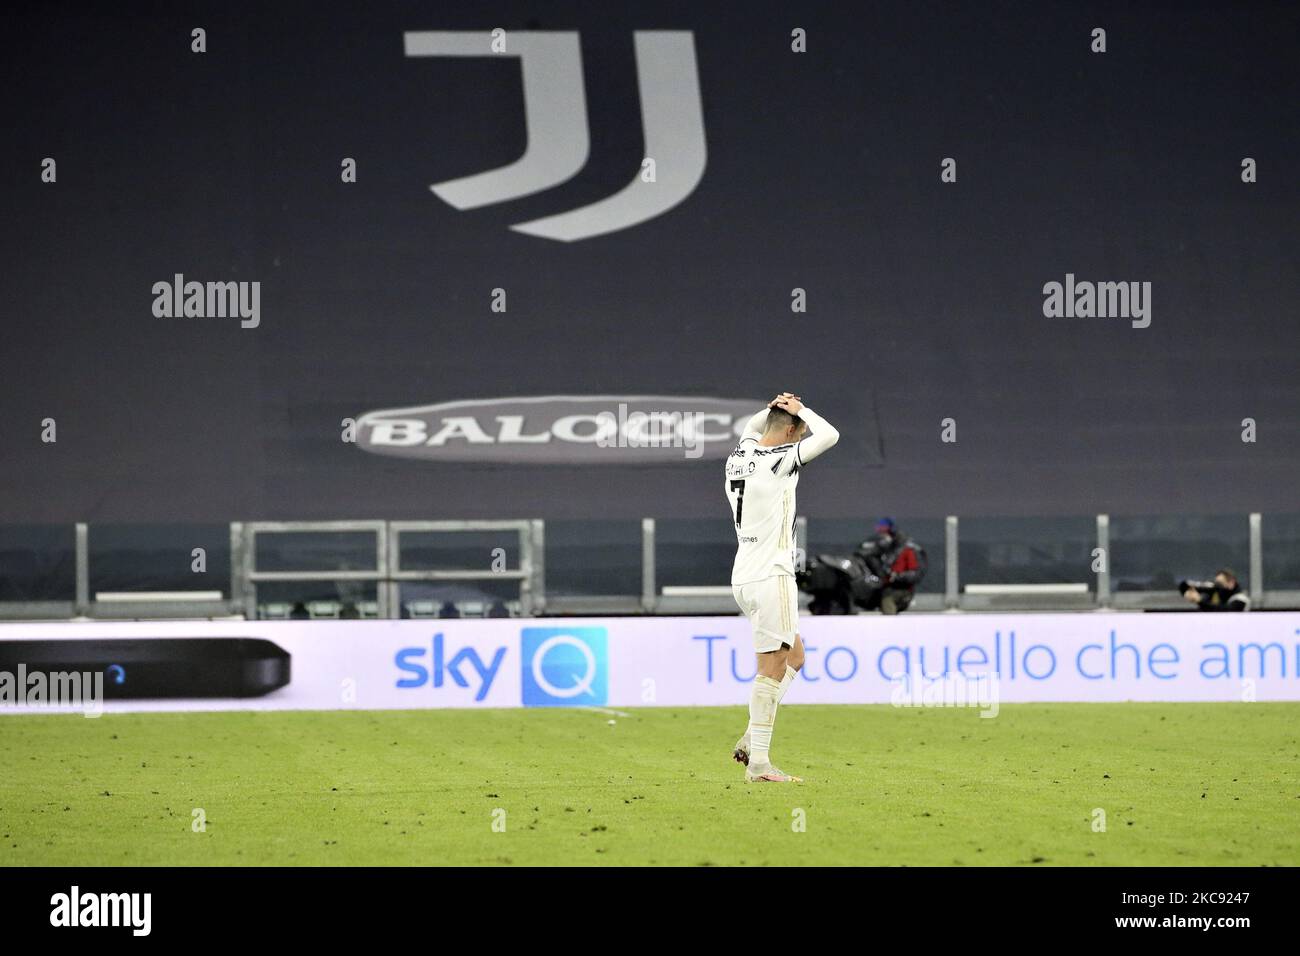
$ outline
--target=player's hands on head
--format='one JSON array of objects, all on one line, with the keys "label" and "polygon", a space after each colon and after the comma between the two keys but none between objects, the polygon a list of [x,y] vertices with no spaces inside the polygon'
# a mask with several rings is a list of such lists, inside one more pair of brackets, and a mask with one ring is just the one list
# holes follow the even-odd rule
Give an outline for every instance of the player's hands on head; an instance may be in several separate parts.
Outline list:
[{"label": "player's hands on head", "polygon": [[787,392],[783,392],[774,398],[768,405],[769,408],[778,407],[783,407],[784,403],[792,399],[799,402],[799,397]]},{"label": "player's hands on head", "polygon": [[775,406],[797,417],[804,407],[799,398],[791,395],[783,398],[778,401]]}]

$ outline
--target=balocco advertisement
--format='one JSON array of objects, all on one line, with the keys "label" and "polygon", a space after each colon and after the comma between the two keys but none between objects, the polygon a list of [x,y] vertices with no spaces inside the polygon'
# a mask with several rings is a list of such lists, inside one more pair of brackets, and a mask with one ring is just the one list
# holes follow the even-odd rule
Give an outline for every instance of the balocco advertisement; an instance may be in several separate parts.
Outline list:
[{"label": "balocco advertisement", "polygon": [[[0,714],[64,711],[93,715],[117,711],[196,710],[383,709],[582,706],[604,708],[744,704],[755,669],[748,624],[740,617],[495,620],[77,623],[0,625]],[[963,704],[989,706],[1019,702],[1300,700],[1300,613],[1233,614],[1062,614],[806,617],[800,620],[807,660],[785,703]]]},{"label": "balocco advertisement", "polygon": [[731,450],[751,417],[766,406],[766,400],[655,396],[545,396],[449,402],[423,406],[367,412],[357,419],[358,447],[374,454],[442,461],[530,464],[623,464],[723,458]]}]

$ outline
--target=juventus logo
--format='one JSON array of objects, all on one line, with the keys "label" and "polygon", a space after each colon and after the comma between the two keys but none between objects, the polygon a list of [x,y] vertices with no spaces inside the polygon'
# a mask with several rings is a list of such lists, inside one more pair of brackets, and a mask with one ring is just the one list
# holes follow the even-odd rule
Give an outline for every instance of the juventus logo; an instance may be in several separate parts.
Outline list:
[{"label": "juventus logo", "polygon": [[[516,199],[556,187],[582,170],[589,155],[589,137],[579,33],[566,31],[511,31],[501,53],[502,37],[486,31],[421,31],[404,33],[405,56],[514,56],[521,61],[527,141],[523,156],[508,165],[430,186],[433,192],[455,209],[465,210]],[[648,182],[638,173],[619,191],[590,205],[510,226],[513,231],[568,243],[624,229],[658,216],[684,201],[701,181],[707,160],[701,98],[691,31],[633,31],[646,156],[655,160],[655,178]]]}]

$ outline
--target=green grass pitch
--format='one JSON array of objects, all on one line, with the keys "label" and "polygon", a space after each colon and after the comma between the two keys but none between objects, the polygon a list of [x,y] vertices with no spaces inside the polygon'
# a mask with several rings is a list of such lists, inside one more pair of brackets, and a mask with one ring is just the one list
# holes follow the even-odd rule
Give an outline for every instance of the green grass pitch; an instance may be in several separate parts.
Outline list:
[{"label": "green grass pitch", "polygon": [[[0,865],[516,864],[1300,865],[1300,704],[1008,704],[991,720],[973,710],[897,709],[887,706],[783,706],[772,754],[780,767],[806,777],[804,785],[747,785],[729,753],[746,720],[743,708],[641,709],[622,717],[588,710],[537,710],[163,714],[0,716]],[[206,829],[193,828],[195,808],[203,810]],[[1097,809],[1105,812],[1105,832],[1094,831]]]}]

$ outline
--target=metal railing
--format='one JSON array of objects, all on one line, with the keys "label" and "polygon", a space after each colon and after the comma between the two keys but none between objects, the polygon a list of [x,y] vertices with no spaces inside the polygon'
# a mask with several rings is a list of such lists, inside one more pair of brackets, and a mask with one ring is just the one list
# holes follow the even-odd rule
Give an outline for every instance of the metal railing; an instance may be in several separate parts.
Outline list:
[{"label": "metal railing", "polygon": [[[478,581],[519,581],[519,608],[524,616],[532,616],[538,607],[533,598],[542,591],[538,569],[535,565],[534,521],[323,521],[319,522],[257,522],[244,525],[242,591],[235,599],[242,603],[245,617],[251,619],[257,616],[257,584],[267,582],[290,582],[294,583],[352,581],[376,584],[379,619],[400,617],[400,590],[403,582]],[[374,534],[376,564],[372,570],[260,570],[257,566],[257,535],[310,533],[315,532],[358,532]],[[436,533],[497,532],[514,532],[518,537],[520,565],[517,569],[466,568],[435,570],[402,568],[401,537],[403,533]]]},{"label": "metal railing", "polygon": [[[275,583],[305,584],[355,582],[375,587],[375,599],[365,601],[364,617],[393,618],[402,616],[404,583],[515,581],[519,600],[511,605],[521,616],[601,614],[732,614],[737,612],[729,585],[660,586],[659,540],[656,518],[644,518],[640,524],[640,593],[547,595],[545,523],[539,519],[499,521],[400,521],[232,522],[229,527],[230,579],[228,593],[204,591],[94,593],[90,584],[89,525],[75,524],[75,595],[72,601],[0,601],[0,618],[15,620],[259,617],[259,586]],[[912,606],[919,611],[1082,610],[1178,609],[1187,605],[1170,590],[1126,591],[1113,589],[1111,518],[1103,513],[1095,517],[1095,548],[1087,582],[963,584],[960,563],[960,521],[955,515],[945,518],[942,570],[942,592],[919,593]],[[507,533],[517,545],[519,558],[516,568],[464,567],[425,569],[403,566],[403,535],[423,534],[449,536],[480,532]],[[358,533],[372,536],[373,561],[365,568],[264,568],[258,566],[258,541],[269,537],[313,533]],[[1246,578],[1255,608],[1300,607],[1300,590],[1264,589],[1264,520],[1258,512],[1247,518],[1249,566]],[[808,553],[808,519],[799,516],[795,525],[797,556]],[[727,568],[711,568],[712,575],[725,580]]]}]

